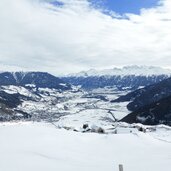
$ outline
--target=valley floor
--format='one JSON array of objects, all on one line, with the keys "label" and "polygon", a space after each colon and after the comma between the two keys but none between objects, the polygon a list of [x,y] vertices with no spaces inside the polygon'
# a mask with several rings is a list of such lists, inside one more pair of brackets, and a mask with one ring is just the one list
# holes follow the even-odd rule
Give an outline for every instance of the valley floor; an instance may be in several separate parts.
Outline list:
[{"label": "valley floor", "polygon": [[57,129],[52,125],[45,123],[34,123],[28,122],[24,123],[0,123],[0,142],[1,146],[0,151],[0,170],[5,171],[79,171],[118,171],[118,164],[124,164],[124,171],[171,171],[171,129],[160,126],[155,133],[145,133],[139,132],[116,134],[108,134],[84,133],[63,130],[65,129]]}]

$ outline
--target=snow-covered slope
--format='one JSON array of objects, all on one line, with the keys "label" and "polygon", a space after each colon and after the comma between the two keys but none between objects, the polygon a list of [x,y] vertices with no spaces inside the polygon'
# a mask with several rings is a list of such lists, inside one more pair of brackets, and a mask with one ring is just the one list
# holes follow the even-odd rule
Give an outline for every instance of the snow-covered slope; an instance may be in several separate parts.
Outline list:
[{"label": "snow-covered slope", "polygon": [[155,132],[148,133],[134,132],[136,133],[113,134],[106,134],[102,135],[91,133],[80,133],[69,131],[56,129],[56,128],[50,125],[39,123],[25,123],[11,124],[5,123],[7,124],[0,124],[0,134],[1,132],[0,140],[1,144],[0,153],[0,170],[5,171],[72,171],[118,171],[118,165],[123,163],[124,171],[171,171],[171,130],[163,127],[157,128]]},{"label": "snow-covered slope", "polygon": [[144,76],[161,75],[171,75],[171,70],[169,69],[165,69],[160,67],[150,66],[138,66],[135,65],[131,66],[126,66],[122,68],[115,68],[111,69],[99,70],[91,69],[87,71],[83,71],[78,73],[72,74],[67,75],[67,77],[81,77],[98,76],[114,76],[118,75],[123,76],[129,75]]}]

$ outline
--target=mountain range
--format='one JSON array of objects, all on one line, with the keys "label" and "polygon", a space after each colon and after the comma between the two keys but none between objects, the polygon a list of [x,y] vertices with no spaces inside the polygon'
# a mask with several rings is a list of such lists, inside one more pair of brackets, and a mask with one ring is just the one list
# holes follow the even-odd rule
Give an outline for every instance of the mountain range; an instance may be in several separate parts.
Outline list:
[{"label": "mountain range", "polygon": [[148,66],[128,66],[121,68],[117,68],[102,70],[96,71],[98,70],[90,70],[85,72],[85,71],[75,74],[70,74],[60,78],[71,84],[76,86],[80,86],[82,89],[89,90],[100,88],[109,87],[115,87],[119,90],[129,89],[131,90],[135,90],[141,87],[142,87],[157,83],[161,81],[170,77],[171,75],[171,70],[158,67]]},{"label": "mountain range", "polygon": [[116,67],[112,69],[105,69],[101,70],[91,69],[87,71],[82,71],[78,73],[76,73],[65,75],[65,77],[93,77],[98,76],[96,77],[105,76],[125,76],[129,75],[142,76],[162,75],[171,75],[171,70],[159,67],[153,66],[143,66],[134,65],[130,66],[125,66],[121,68],[118,68]]},{"label": "mountain range", "polygon": [[[97,116],[102,116],[103,120],[105,117],[102,115],[113,112],[115,113],[119,112],[118,107],[121,103],[120,109],[122,110],[122,104],[127,103],[127,108],[130,112],[125,114],[120,120],[121,121],[129,123],[140,123],[154,125],[162,123],[164,124],[171,125],[171,78],[167,69],[168,73],[164,72],[160,73],[158,72],[154,75],[144,73],[144,75],[130,75],[130,72],[125,75],[105,76],[65,77],[59,78],[48,73],[44,72],[0,72],[0,121],[18,120],[27,119],[36,120],[57,121],[63,116],[78,114],[83,112],[83,117],[87,111],[87,114],[92,111],[98,111]],[[79,85],[79,87],[75,87],[70,83],[76,81],[80,81],[75,85]],[[82,78],[86,84],[80,84]],[[136,67],[134,66],[132,70],[136,68],[140,69],[140,67]],[[157,70],[154,66],[149,68]],[[126,68],[130,70],[130,67],[124,67]],[[85,89],[80,89],[81,86]]]},{"label": "mountain range", "polygon": [[53,88],[63,90],[67,90],[71,89],[71,85],[62,80],[61,79],[50,74],[45,72],[4,72],[0,73],[0,85],[4,85],[5,86],[9,85],[22,86],[27,87],[32,85],[36,87],[43,88]]}]

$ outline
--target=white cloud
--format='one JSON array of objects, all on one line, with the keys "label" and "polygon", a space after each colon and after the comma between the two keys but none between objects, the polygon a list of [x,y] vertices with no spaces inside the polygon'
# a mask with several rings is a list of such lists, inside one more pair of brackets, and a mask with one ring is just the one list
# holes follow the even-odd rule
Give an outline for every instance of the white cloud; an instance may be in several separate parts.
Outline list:
[{"label": "white cloud", "polygon": [[128,19],[120,19],[108,16],[96,9],[93,9],[86,0],[60,0],[65,3],[65,6],[55,7],[47,3],[48,0],[0,0],[0,67],[10,69],[12,65],[14,69],[22,68],[24,70],[36,70],[47,71],[57,75],[62,73],[75,72],[90,68],[106,68],[109,66],[119,66],[136,64],[143,65],[157,65],[166,67],[170,67],[171,61],[171,4],[171,0],[162,0],[162,5],[151,9],[143,9],[141,15],[127,14]]}]

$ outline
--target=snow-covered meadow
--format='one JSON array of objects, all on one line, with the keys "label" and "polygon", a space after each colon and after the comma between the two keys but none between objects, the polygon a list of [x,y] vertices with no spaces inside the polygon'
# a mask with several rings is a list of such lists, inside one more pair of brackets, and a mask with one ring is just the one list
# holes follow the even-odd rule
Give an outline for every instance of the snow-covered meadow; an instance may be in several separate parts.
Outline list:
[{"label": "snow-covered meadow", "polygon": [[56,129],[53,125],[45,123],[19,122],[21,123],[0,123],[0,142],[1,146],[0,151],[0,170],[5,171],[79,171],[118,171],[118,164],[124,164],[124,171],[171,171],[171,129],[168,127],[158,126],[155,132],[146,132],[148,133],[137,132],[117,134],[107,134],[83,133],[71,131],[67,131],[63,129]]}]

